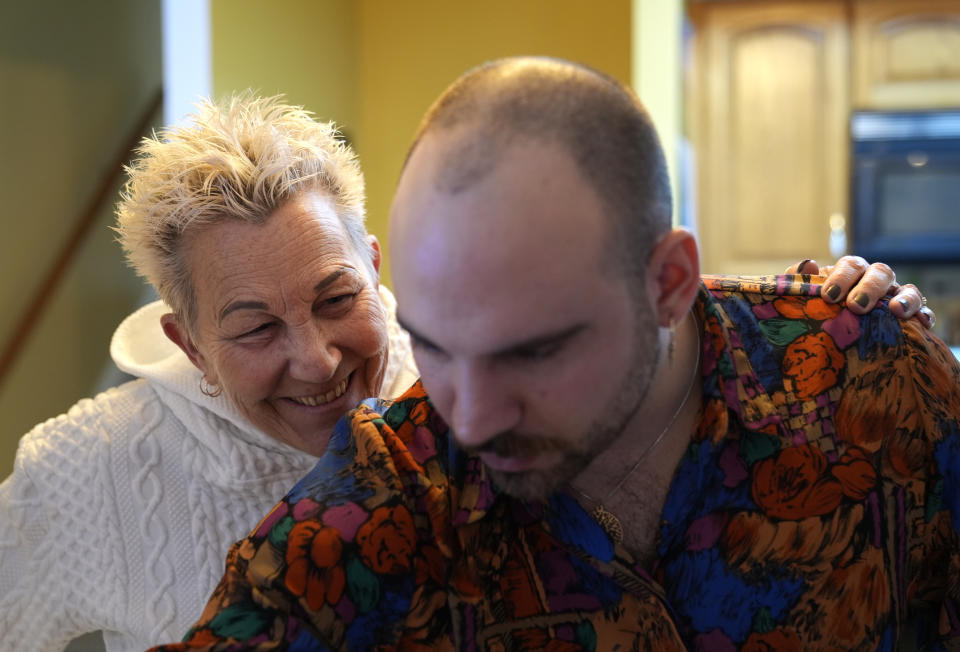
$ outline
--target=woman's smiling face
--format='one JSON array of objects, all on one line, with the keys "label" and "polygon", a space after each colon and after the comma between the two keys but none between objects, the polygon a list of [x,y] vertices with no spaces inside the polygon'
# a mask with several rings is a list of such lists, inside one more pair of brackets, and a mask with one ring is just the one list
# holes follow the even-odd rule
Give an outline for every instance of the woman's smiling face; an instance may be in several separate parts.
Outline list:
[{"label": "woman's smiling face", "polygon": [[260,226],[230,220],[199,229],[187,242],[187,255],[196,293],[197,320],[189,334],[170,314],[164,320],[164,330],[187,354],[211,384],[217,384],[250,422],[272,437],[313,455],[322,455],[337,419],[365,398],[378,395],[387,358],[386,316],[379,297],[376,274],[381,259],[375,238],[366,252],[355,251],[329,197],[309,191],[282,205]]}]

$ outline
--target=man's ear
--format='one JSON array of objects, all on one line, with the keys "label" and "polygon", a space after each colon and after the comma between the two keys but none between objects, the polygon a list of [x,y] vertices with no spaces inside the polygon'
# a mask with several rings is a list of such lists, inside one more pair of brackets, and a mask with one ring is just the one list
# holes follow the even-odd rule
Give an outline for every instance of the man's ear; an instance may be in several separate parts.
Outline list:
[{"label": "man's ear", "polygon": [[375,273],[376,277],[374,280],[379,284],[380,271],[382,260],[382,254],[380,245],[378,239],[373,234],[368,234],[367,238],[370,249],[371,260]]},{"label": "man's ear", "polygon": [[[164,334],[185,353],[191,362],[206,376],[208,370],[208,366],[203,355],[196,346],[189,334],[188,330],[181,324],[174,313],[166,313],[161,318],[161,324]],[[209,382],[216,383],[216,378],[206,378]]]},{"label": "man's ear", "polygon": [[685,229],[675,228],[661,237],[650,254],[646,279],[648,294],[657,312],[659,325],[664,327],[681,320],[691,307],[699,290],[699,256],[695,236]]}]

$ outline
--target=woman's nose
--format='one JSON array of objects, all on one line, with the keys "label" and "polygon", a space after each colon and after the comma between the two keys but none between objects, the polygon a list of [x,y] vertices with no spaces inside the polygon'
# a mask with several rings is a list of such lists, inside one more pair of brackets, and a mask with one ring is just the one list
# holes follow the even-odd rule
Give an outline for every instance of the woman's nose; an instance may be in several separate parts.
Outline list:
[{"label": "woman's nose", "polygon": [[332,333],[328,330],[311,324],[298,329],[291,336],[288,354],[289,360],[289,367],[291,375],[301,380],[320,382],[328,380],[334,376],[343,357],[342,352],[336,343]]}]

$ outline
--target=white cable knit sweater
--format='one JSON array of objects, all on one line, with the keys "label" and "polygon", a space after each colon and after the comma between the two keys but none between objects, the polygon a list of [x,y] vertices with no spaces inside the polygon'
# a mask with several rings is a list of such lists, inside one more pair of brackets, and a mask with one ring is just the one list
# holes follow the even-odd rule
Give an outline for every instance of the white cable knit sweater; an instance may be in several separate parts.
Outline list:
[{"label": "white cable knit sweater", "polygon": [[[107,650],[142,650],[157,643],[180,639],[198,617],[222,574],[225,555],[232,542],[246,535],[278,500],[315,464],[316,458],[265,436],[240,417],[224,397],[212,399],[199,393],[199,372],[161,332],[159,318],[167,309],[158,301],[133,313],[116,330],[110,352],[119,368],[140,378],[75,404],[67,413],[38,425],[20,441],[13,474],[0,487],[0,650],[60,650],[76,635],[103,629]],[[382,394],[393,397],[417,379],[407,337],[392,318],[396,304],[385,287],[380,293],[391,317],[389,364]]]}]

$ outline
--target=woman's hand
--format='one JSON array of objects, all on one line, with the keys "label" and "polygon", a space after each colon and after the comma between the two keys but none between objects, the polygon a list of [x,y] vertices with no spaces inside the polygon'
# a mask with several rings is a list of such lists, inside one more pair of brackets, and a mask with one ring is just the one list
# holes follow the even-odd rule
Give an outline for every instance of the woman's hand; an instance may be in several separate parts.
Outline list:
[{"label": "woman's hand", "polygon": [[827,277],[823,285],[822,298],[829,303],[845,303],[848,309],[857,314],[863,314],[872,310],[878,299],[890,295],[890,312],[902,320],[915,316],[929,329],[935,322],[935,314],[926,304],[926,300],[914,284],[899,285],[892,269],[884,263],[869,264],[860,256],[842,256],[834,266],[819,267],[816,262],[808,259],[788,268],[787,274],[819,274]]}]

